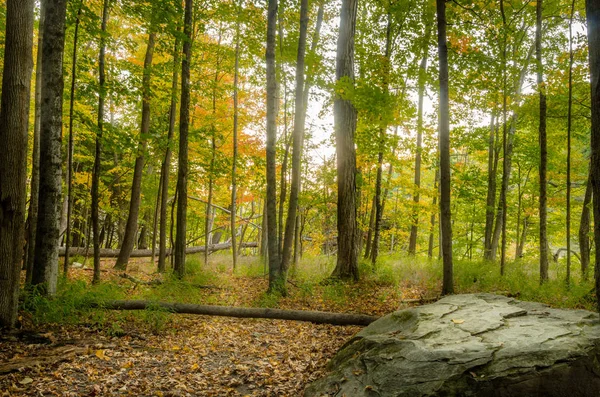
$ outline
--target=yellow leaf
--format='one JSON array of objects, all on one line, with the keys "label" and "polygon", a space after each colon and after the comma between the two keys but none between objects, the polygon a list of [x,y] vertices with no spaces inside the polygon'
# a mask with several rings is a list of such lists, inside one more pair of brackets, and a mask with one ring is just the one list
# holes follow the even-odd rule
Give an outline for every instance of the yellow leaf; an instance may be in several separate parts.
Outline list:
[{"label": "yellow leaf", "polygon": [[197,370],[199,367],[200,366],[196,363],[195,363],[191,366],[191,370]]},{"label": "yellow leaf", "polygon": [[103,350],[96,350],[95,355],[97,357],[102,360],[106,360],[107,361],[111,359],[109,357],[105,355],[105,351]]},{"label": "yellow leaf", "polygon": [[33,379],[29,377],[25,377],[25,378],[19,381],[20,384],[25,385],[29,384],[33,382]]},{"label": "yellow leaf", "polygon": [[455,324],[463,324],[465,320],[461,319],[452,319],[451,321]]}]

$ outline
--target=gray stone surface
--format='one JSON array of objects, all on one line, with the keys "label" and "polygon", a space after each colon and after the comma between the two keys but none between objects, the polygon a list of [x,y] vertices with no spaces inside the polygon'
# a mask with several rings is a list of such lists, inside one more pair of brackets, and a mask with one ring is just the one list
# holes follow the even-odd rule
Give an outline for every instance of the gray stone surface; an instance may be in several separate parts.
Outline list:
[{"label": "gray stone surface", "polygon": [[397,311],[376,321],[353,337],[337,354],[329,364],[327,376],[309,386],[305,392],[305,397],[324,396],[369,397],[410,396],[600,396],[600,324],[598,314],[583,310],[568,310],[554,309],[539,303],[523,302],[502,296],[487,294],[450,295],[433,304]]}]

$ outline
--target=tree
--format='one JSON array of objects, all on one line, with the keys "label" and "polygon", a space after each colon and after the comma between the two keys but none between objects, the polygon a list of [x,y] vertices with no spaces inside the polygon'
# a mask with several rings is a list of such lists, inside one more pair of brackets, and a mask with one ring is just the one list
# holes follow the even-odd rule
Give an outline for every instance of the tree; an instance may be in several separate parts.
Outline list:
[{"label": "tree", "polygon": [[446,32],[446,11],[445,0],[436,0],[437,10],[438,45],[439,55],[439,133],[440,171],[440,215],[442,242],[443,275],[442,295],[452,294],[454,290],[453,285],[452,240],[450,177],[450,146],[449,113],[448,70],[448,56]]},{"label": "tree", "polygon": [[7,14],[1,100],[0,125],[0,141],[4,143],[0,149],[0,275],[0,327],[13,327],[17,319],[17,312],[19,285],[24,233],[26,190],[28,123],[29,118],[30,90],[32,68],[33,16],[34,0],[7,0],[6,9]]},{"label": "tree", "polygon": [[236,208],[237,192],[237,177],[238,145],[239,107],[238,91],[239,77],[240,38],[240,30],[241,20],[240,16],[241,0],[236,5],[236,17],[235,40],[235,61],[234,72],[233,95],[233,153],[232,164],[231,183],[232,187],[231,194],[231,209],[230,220],[232,249],[233,269],[235,272],[237,265],[237,261],[238,251],[236,243],[237,231],[236,222],[237,206]]},{"label": "tree", "polygon": [[267,138],[266,147],[266,176],[267,180],[266,205],[266,213],[268,236],[267,242],[268,246],[269,287],[269,291],[274,291],[285,287],[278,284],[281,279],[279,247],[277,225],[277,218],[276,177],[276,131],[277,101],[277,89],[275,63],[275,35],[277,16],[278,0],[268,0],[268,7],[267,32],[266,52],[267,76],[267,101],[266,106],[267,110],[266,131]]},{"label": "tree", "polygon": [[[568,285],[570,283],[571,267],[571,171],[572,129],[572,114],[573,92],[573,65],[574,61],[573,40],[573,22],[575,10],[575,0],[572,0],[570,17],[569,22],[569,45],[568,96],[567,132],[567,155],[566,198],[566,228],[567,268],[566,281]],[[581,247],[580,248],[580,254],[582,254]]]},{"label": "tree", "polygon": [[540,283],[544,283],[548,278],[548,248],[547,225],[547,159],[548,155],[547,142],[546,119],[547,106],[546,101],[546,90],[543,75],[542,50],[542,20],[543,0],[537,0],[536,5],[536,49],[537,71],[537,81],[540,101],[539,134],[540,156],[539,176],[540,192],[539,204],[540,222],[540,249]]},{"label": "tree", "polygon": [[354,41],[358,0],[342,0],[339,33],[337,44],[336,69],[336,82],[338,86],[334,101],[334,124],[337,160],[337,186],[338,190],[337,209],[338,250],[336,266],[331,276],[343,279],[358,280],[358,237],[356,197],[356,157],[354,137],[356,129],[357,115],[356,109],[345,93],[345,89],[352,89],[354,81]]},{"label": "tree", "polygon": [[[591,147],[592,151],[591,158],[592,191],[593,199],[594,229],[594,240],[597,252],[600,248],[600,1],[596,0],[586,0],[586,8],[587,30],[589,46],[589,57],[591,77],[591,111],[592,115],[591,124]],[[595,262],[595,284],[596,296],[600,296],[600,255],[596,255]],[[600,312],[600,299],[598,299],[598,309]]]},{"label": "tree", "polygon": [[301,0],[300,5],[300,32],[298,44],[296,71],[296,86],[292,158],[292,177],[290,189],[290,196],[286,221],[281,262],[281,272],[283,277],[282,281],[285,283],[287,274],[292,256],[292,252],[296,223],[301,174],[301,163],[304,141],[305,102],[304,95],[305,54],[307,33],[308,17],[308,0]]},{"label": "tree", "polygon": [[181,96],[179,138],[178,174],[177,187],[178,194],[177,211],[177,228],[175,244],[175,254],[174,269],[176,274],[181,278],[185,275],[185,258],[187,217],[188,173],[188,136],[190,117],[189,113],[190,101],[190,72],[192,37],[192,20],[193,4],[192,0],[185,0],[184,23],[184,37],[182,67]]},{"label": "tree", "polygon": [[61,173],[62,159],[61,152],[62,130],[62,100],[64,85],[63,68],[63,57],[65,34],[66,0],[61,0],[47,1],[45,11],[44,35],[42,47],[42,83],[41,96],[42,100],[41,115],[40,146],[40,176],[39,205],[33,275],[32,276],[32,285],[42,285],[45,292],[51,296],[56,293],[58,270],[58,260],[60,225],[60,205],[62,201],[61,188]]},{"label": "tree", "polygon": [[[147,138],[150,128],[150,120],[151,72],[156,35],[154,25],[151,21],[150,26],[144,63],[142,85],[142,109],[140,133],[138,149],[138,154],[135,161],[134,171],[128,217],[120,253],[115,264],[116,269],[126,270],[128,261],[135,242],[141,197],[141,188],[144,165],[145,165],[145,153],[147,149]],[[158,11],[153,8],[152,12]]]},{"label": "tree", "polygon": [[83,0],[81,0],[79,6],[75,23],[75,29],[73,43],[70,93],[69,106],[69,123],[68,146],[67,175],[67,202],[68,206],[67,211],[67,226],[65,238],[65,252],[63,268],[63,274],[68,275],[69,259],[69,252],[71,241],[71,222],[73,202],[73,172],[74,136],[73,130],[74,114],[75,91],[76,85],[77,59],[78,37],[81,12],[83,5]]}]

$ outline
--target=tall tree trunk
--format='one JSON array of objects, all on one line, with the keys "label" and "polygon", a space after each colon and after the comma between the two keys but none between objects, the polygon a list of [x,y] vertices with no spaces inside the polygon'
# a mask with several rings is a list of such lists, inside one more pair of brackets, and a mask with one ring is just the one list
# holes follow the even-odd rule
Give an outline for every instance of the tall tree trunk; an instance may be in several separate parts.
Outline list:
[{"label": "tall tree trunk", "polygon": [[277,87],[275,61],[275,28],[276,28],[278,0],[268,0],[267,40],[266,53],[267,75],[267,115],[266,130],[267,134],[266,151],[266,162],[267,192],[266,207],[268,238],[269,291],[273,291],[285,287],[277,284],[281,280],[279,254],[279,248],[277,224],[276,171],[276,149],[277,127],[276,123],[277,111]]},{"label": "tall tree trunk", "polygon": [[567,128],[567,159],[566,204],[566,226],[567,268],[566,281],[568,286],[570,282],[571,270],[571,140],[572,118],[573,70],[574,55],[573,46],[573,33],[572,31],[575,8],[575,0],[572,0],[569,24],[569,64],[568,105]]},{"label": "tall tree trunk", "polygon": [[37,223],[39,199],[39,179],[40,143],[41,109],[42,67],[41,69],[42,59],[43,35],[45,15],[45,6],[46,0],[40,0],[40,15],[38,29],[38,35],[36,67],[35,100],[34,127],[33,136],[32,159],[32,167],[30,191],[30,201],[27,224],[26,265],[26,283],[31,284],[33,269]]},{"label": "tall tree trunk", "polygon": [[40,175],[39,208],[36,237],[36,244],[32,285],[43,285],[46,293],[51,296],[56,293],[58,270],[58,257],[60,225],[61,182],[61,173],[62,100],[64,84],[63,69],[63,57],[65,33],[66,0],[57,0],[46,3],[44,33],[42,49],[42,97],[40,143]]},{"label": "tall tree trunk", "polygon": [[141,188],[143,173],[145,162],[145,153],[147,149],[147,138],[150,128],[150,120],[151,72],[156,34],[151,25],[148,40],[144,63],[142,86],[142,110],[140,134],[138,149],[138,153],[135,161],[128,217],[120,253],[115,264],[115,269],[126,270],[130,255],[134,247],[138,224],[139,211],[141,199]]},{"label": "tall tree trunk", "polygon": [[[334,101],[334,125],[336,142],[338,195],[337,216],[338,246],[337,262],[332,276],[347,279],[358,280],[358,253],[357,248],[359,236],[356,217],[357,213],[356,202],[356,157],[354,137],[356,129],[357,112],[351,101],[338,92]],[[337,45],[336,68],[336,81],[348,79],[354,82],[354,41],[358,0],[342,0],[339,33]]]},{"label": "tall tree trunk", "polygon": [[[428,258],[432,259],[433,255],[435,228],[436,211],[433,211],[430,218],[430,228],[428,246]],[[434,208],[437,208],[437,204],[439,175],[439,170],[436,170],[435,174],[434,187],[436,193],[433,198],[432,204]]]},{"label": "tall tree trunk", "polygon": [[[283,140],[285,149],[281,166],[280,181],[280,192],[278,206],[278,230],[278,251],[281,259],[283,250],[284,216],[284,209],[287,196],[288,166],[288,161],[291,143],[291,139],[288,138],[288,114],[287,110],[288,101],[287,80],[283,69],[284,49],[283,41],[284,35],[284,11],[285,1],[282,1],[279,5],[277,20],[278,27],[279,57],[276,61],[277,81],[277,98],[281,98],[280,91],[281,93],[280,81],[283,82],[284,89],[283,90]],[[276,105],[279,106],[279,99]]]},{"label": "tall tree trunk", "polygon": [[523,224],[521,234],[519,241],[519,243],[517,246],[516,252],[515,259],[516,260],[522,257],[524,251],[524,247],[526,240],[529,223],[529,218],[530,217],[526,216],[523,219]]},{"label": "tall tree trunk", "polygon": [[440,162],[440,186],[441,190],[440,203],[441,216],[440,214],[443,254],[443,278],[442,295],[452,294],[454,290],[453,283],[452,238],[450,185],[451,181],[450,168],[450,149],[449,116],[448,77],[448,62],[447,53],[445,0],[437,0],[438,34],[439,56],[440,60],[439,73],[440,88],[439,121],[439,140]]},{"label": "tall tree trunk", "polygon": [[292,251],[295,231],[301,176],[301,163],[304,140],[305,119],[304,114],[305,110],[304,105],[304,82],[305,66],[304,62],[305,56],[308,19],[308,0],[301,0],[300,5],[300,30],[297,54],[295,104],[292,157],[292,177],[290,189],[290,198],[288,204],[288,211],[286,221],[281,263],[281,270],[282,282],[285,283],[287,278],[287,274],[292,256]]},{"label": "tall tree trunk", "polygon": [[177,229],[175,245],[174,266],[175,273],[181,278],[185,275],[185,259],[187,215],[187,193],[188,163],[188,144],[190,93],[190,69],[192,37],[192,20],[193,4],[192,0],[185,0],[184,33],[182,71],[181,92],[179,149],[177,189],[178,193],[177,216]]},{"label": "tall tree trunk", "polygon": [[100,281],[100,257],[99,252],[100,248],[99,233],[99,183],[101,163],[103,126],[104,122],[104,104],[106,92],[105,91],[105,53],[106,49],[105,40],[106,27],[108,16],[109,0],[104,0],[100,42],[99,69],[99,94],[98,117],[98,127],[96,137],[95,154],[94,165],[92,174],[91,205],[92,209],[91,212],[93,235],[94,261],[94,269],[93,282],[96,283]]},{"label": "tall tree trunk", "polygon": [[[3,144],[0,148],[0,327],[12,327],[16,324],[19,288],[19,280],[23,250],[26,199],[27,147],[30,99],[30,90],[33,59],[32,61],[34,6],[34,0],[6,0],[6,27],[1,100],[0,127],[0,140]],[[55,65],[46,62],[46,67],[50,68]]]},{"label": "tall tree trunk", "polygon": [[419,68],[418,83],[418,98],[417,121],[417,143],[415,159],[415,168],[414,181],[415,191],[413,195],[413,200],[415,205],[411,227],[408,252],[411,255],[415,255],[416,251],[418,227],[418,204],[420,200],[421,169],[422,149],[423,123],[423,103],[426,85],[428,56],[429,54],[429,44],[431,33],[431,17],[427,11],[424,14],[425,31],[423,51]]},{"label": "tall tree trunk", "polygon": [[587,281],[589,275],[590,253],[591,249],[589,236],[591,219],[590,221],[590,204],[592,200],[592,168],[588,172],[588,177],[583,204],[579,230],[579,240],[581,264],[582,278]]},{"label": "tall tree trunk", "polygon": [[[386,137],[387,135],[387,122],[379,128],[379,141],[378,164],[376,179],[375,206],[376,204],[375,224],[371,259],[373,268],[375,268],[377,259],[379,252],[379,246],[380,234],[383,216],[383,200],[382,193],[383,163]],[[392,36],[392,14],[388,10],[387,18],[386,37],[386,41],[384,59],[383,82],[383,90],[385,95],[389,96],[389,79],[391,66]]]},{"label": "tall tree trunk", "polygon": [[79,29],[81,12],[83,7],[83,0],[81,0],[76,17],[73,44],[70,96],[69,107],[69,131],[68,144],[67,179],[67,208],[65,244],[65,255],[63,265],[63,272],[67,277],[70,258],[69,252],[71,241],[71,224],[73,201],[72,187],[73,181],[73,171],[74,137],[73,132],[74,110],[77,64],[78,35]]},{"label": "tall tree trunk", "polygon": [[542,10],[543,4],[542,0],[537,0],[536,13],[536,49],[537,71],[537,79],[540,101],[539,134],[540,156],[539,176],[540,192],[539,204],[540,222],[540,249],[540,284],[544,283],[548,278],[548,250],[547,227],[547,145],[546,116],[547,108],[545,83],[543,79],[542,46]]},{"label": "tall tree trunk", "polygon": [[268,259],[268,238],[267,215],[267,210],[266,199],[265,199],[262,210],[263,214],[261,223],[260,248],[259,247],[261,260],[266,264]]},{"label": "tall tree trunk", "polygon": [[486,204],[486,219],[484,237],[484,258],[488,260],[493,260],[490,256],[494,219],[494,215],[496,196],[496,173],[497,169],[493,166],[497,163],[495,135],[496,137],[496,115],[494,111],[492,111],[488,144],[488,178]]},{"label": "tall tree trunk", "polygon": [[161,201],[163,185],[163,179],[164,175],[161,173],[159,180],[159,185],[157,194],[156,199],[154,212],[153,217],[152,237],[151,244],[152,255],[151,258],[151,262],[154,266],[156,255],[156,244],[158,228],[158,217],[159,219]]},{"label": "tall tree trunk", "polygon": [[231,212],[230,220],[232,247],[233,271],[237,269],[237,261],[238,251],[236,243],[236,234],[237,230],[236,223],[236,216],[237,210],[236,206],[237,196],[237,174],[238,140],[238,115],[239,113],[238,106],[239,62],[240,50],[240,28],[241,22],[240,18],[241,8],[241,0],[237,5],[237,17],[235,35],[235,57],[234,74],[233,97],[233,147],[232,170],[231,182],[232,186],[231,197]]},{"label": "tall tree trunk", "polygon": [[[180,55],[179,48],[180,40],[177,34],[173,52],[173,69],[171,91],[171,99],[169,117],[169,123],[167,139],[167,146],[161,169],[161,177],[163,181],[163,186],[161,192],[160,219],[159,257],[158,264],[158,270],[161,274],[166,271],[166,258],[167,210],[169,187],[169,176],[170,172],[173,138],[175,127],[177,104],[177,95],[178,73],[180,65]],[[176,204],[174,199],[173,204]]]},{"label": "tall tree trunk", "polygon": [[367,259],[371,257],[372,244],[373,240],[372,238],[373,232],[375,226],[376,204],[376,198],[374,194],[371,207],[368,227],[366,239],[366,244],[365,248],[364,259]]}]

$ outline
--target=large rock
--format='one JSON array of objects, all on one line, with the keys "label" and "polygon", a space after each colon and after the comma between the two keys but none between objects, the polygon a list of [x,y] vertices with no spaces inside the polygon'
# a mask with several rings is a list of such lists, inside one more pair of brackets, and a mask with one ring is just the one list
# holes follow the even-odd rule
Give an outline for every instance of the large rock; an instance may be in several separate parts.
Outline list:
[{"label": "large rock", "polygon": [[600,326],[598,314],[582,310],[559,310],[537,303],[523,302],[502,296],[486,294],[448,296],[433,304],[397,311],[376,321],[360,332],[341,349],[329,364],[330,374],[306,388],[305,397],[320,396],[358,397],[365,396],[575,396],[600,396]]}]

